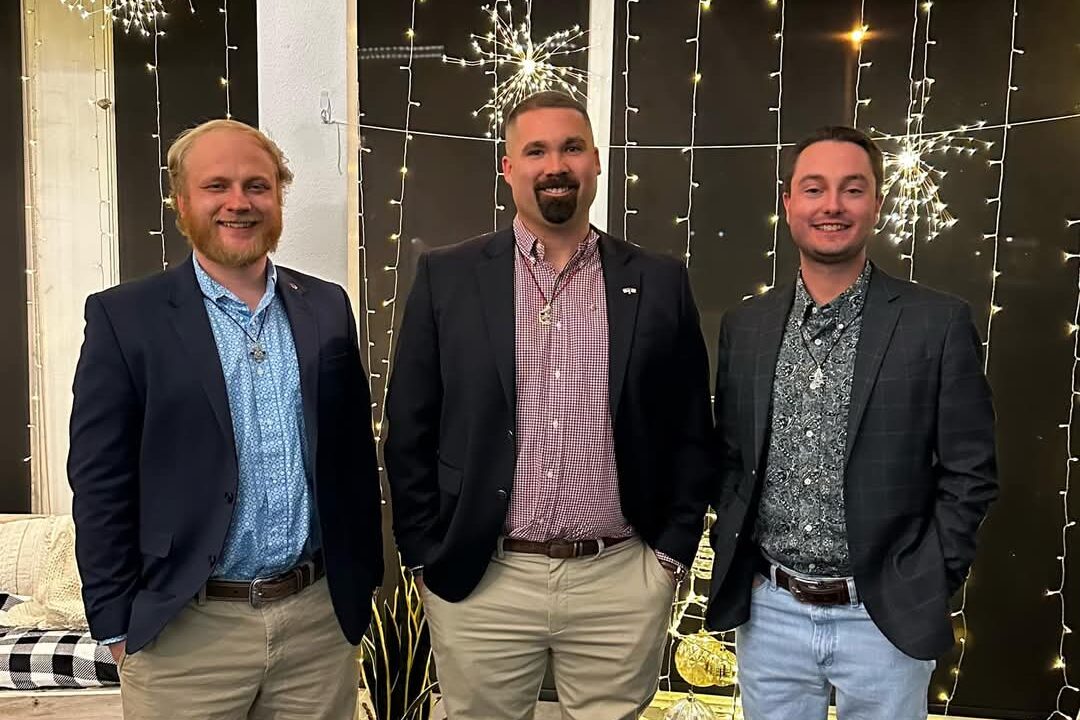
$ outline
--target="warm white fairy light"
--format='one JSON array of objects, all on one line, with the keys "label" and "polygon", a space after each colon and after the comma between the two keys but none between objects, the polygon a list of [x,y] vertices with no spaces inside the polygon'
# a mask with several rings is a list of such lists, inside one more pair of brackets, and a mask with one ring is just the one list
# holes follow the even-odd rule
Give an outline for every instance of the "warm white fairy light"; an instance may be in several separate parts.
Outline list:
[{"label": "warm white fairy light", "polygon": [[[999,159],[990,161],[989,165],[998,167],[999,174],[996,196],[987,199],[987,204],[995,204],[995,219],[993,232],[983,236],[993,241],[993,259],[991,273],[990,305],[987,320],[984,359],[984,372],[988,372],[991,350],[991,334],[995,316],[1003,308],[997,304],[996,292],[998,281],[1002,273],[999,269],[999,255],[1001,236],[1001,212],[1006,154],[1010,129],[1012,94],[1018,90],[1014,83],[1015,58],[1024,52],[1015,44],[1018,21],[1018,0],[1013,0],[1012,6],[1008,71],[1006,87],[1001,152]],[[960,623],[959,641],[960,653],[954,670],[952,687],[944,699],[944,714],[948,712],[955,697],[966,652],[968,629],[966,611],[969,585],[965,582],[961,591],[960,608],[951,615]]]},{"label": "warm white fairy light", "polygon": [[538,42],[532,40],[530,12],[522,23],[515,25],[511,17],[505,18],[499,13],[510,14],[510,2],[498,3],[494,6],[483,6],[482,10],[489,16],[494,28],[485,35],[471,35],[473,52],[479,57],[473,60],[443,56],[443,61],[455,63],[463,67],[490,67],[489,72],[498,72],[500,67],[508,66],[514,70],[509,76],[500,82],[497,76],[491,98],[474,112],[474,116],[488,115],[489,124],[494,132],[502,125],[504,113],[526,97],[542,90],[557,89],[585,102],[586,97],[579,87],[588,83],[588,72],[570,65],[560,64],[566,57],[585,53],[589,47],[580,43],[587,33],[578,26],[557,32]]},{"label": "warm white fairy light", "polygon": [[855,88],[855,100],[853,114],[853,127],[858,127],[860,109],[872,101],[869,97],[863,98],[860,94],[861,77],[864,69],[868,69],[872,66],[872,62],[863,60],[863,49],[870,27],[866,24],[865,7],[865,0],[860,1],[860,14],[859,23],[856,29],[857,34],[857,54]]},{"label": "warm white fairy light", "polygon": [[[1065,422],[1058,426],[1065,431],[1064,487],[1059,491],[1062,507],[1061,549],[1057,559],[1060,570],[1058,587],[1046,591],[1046,597],[1058,597],[1060,613],[1060,626],[1058,652],[1052,664],[1052,668],[1061,672],[1061,686],[1056,696],[1055,709],[1050,716],[1073,720],[1072,716],[1063,710],[1063,702],[1066,692],[1080,693],[1080,687],[1072,685],[1068,675],[1065,647],[1066,638],[1072,631],[1066,621],[1066,600],[1065,596],[1068,540],[1069,531],[1075,526],[1069,507],[1073,467],[1080,459],[1074,452],[1072,431],[1076,413],[1077,404],[1080,399],[1080,384],[1077,379],[1077,374],[1080,369],[1080,261],[1077,270],[1077,295],[1072,322],[1066,327],[1073,340],[1073,359],[1070,375],[1070,390]],[[1080,260],[1080,253],[1064,253],[1064,261]],[[1066,227],[1070,228],[1080,220],[1066,220]]]},{"label": "warm white fairy light", "polygon": [[987,320],[984,361],[984,370],[988,369],[990,358],[990,347],[994,318],[1003,308],[997,302],[997,289],[998,281],[1002,273],[999,269],[999,256],[1001,236],[1002,201],[1006,157],[1011,126],[1011,104],[1013,93],[1019,89],[1014,83],[1015,60],[1018,55],[1022,55],[1024,51],[1016,46],[1016,34],[1018,22],[1018,0],[1013,0],[1012,7],[1009,57],[1008,62],[1008,72],[1005,95],[1004,124],[1002,135],[1001,155],[999,159],[990,161],[990,166],[997,166],[999,173],[996,195],[987,199],[987,203],[995,206],[994,230],[984,237],[993,241],[993,257],[991,273],[991,286],[989,302],[990,307]]},{"label": "warm white fairy light", "polygon": [[42,402],[42,394],[46,384],[43,357],[44,344],[41,311],[42,298],[38,280],[42,218],[37,202],[41,195],[39,170],[41,166],[37,133],[38,126],[38,101],[41,91],[38,72],[41,66],[40,53],[41,40],[36,0],[24,0],[25,18],[23,25],[23,64],[27,74],[20,77],[23,83],[25,182],[27,198],[25,203],[26,239],[26,297],[28,332],[29,389],[30,393],[28,430],[30,443],[30,455],[23,460],[31,465],[31,509],[40,512],[51,506],[48,483],[42,480],[49,477],[45,409]]},{"label": "warm white fairy light", "polygon": [[[363,338],[365,346],[366,367],[370,372],[374,369],[372,363],[372,351],[375,346],[371,334],[371,317],[376,311],[372,308],[370,298],[370,283],[368,275],[369,260],[367,252],[367,238],[364,187],[364,169],[363,154],[370,152],[370,148],[366,147],[363,134],[361,132],[357,166],[358,170],[358,207],[360,268],[361,278],[361,298],[360,319],[364,326]],[[372,408],[375,407],[373,394],[369,393],[372,400]],[[369,376],[369,391],[373,379]],[[363,118],[363,113],[359,113],[359,117]]]},{"label": "warm white fairy light", "polygon": [[369,367],[370,379],[381,381],[381,398],[376,401],[373,394],[372,406],[378,410],[378,419],[374,424],[376,444],[380,442],[385,418],[385,402],[389,378],[390,362],[392,354],[400,276],[401,247],[404,230],[404,206],[406,195],[408,169],[409,147],[412,137],[409,130],[413,108],[421,106],[419,102],[413,99],[413,52],[416,34],[416,7],[419,0],[412,0],[409,26],[405,32],[409,50],[407,64],[398,66],[407,76],[407,84],[402,159],[399,169],[400,182],[398,197],[390,199],[390,205],[397,210],[396,230],[388,237],[395,247],[393,263],[385,266],[384,271],[392,275],[392,293],[381,301],[381,307],[390,309],[387,325],[387,339],[385,356],[380,359],[380,368]]},{"label": "warm white fairy light", "polygon": [[229,36],[229,19],[228,0],[222,0],[222,5],[219,10],[223,17],[224,37],[224,59],[225,73],[220,81],[225,93],[226,107],[226,118],[231,120],[231,84],[230,61],[230,53],[238,49],[237,46],[230,45]]},{"label": "warm white fairy light", "polygon": [[[104,289],[118,282],[118,265],[115,260],[116,251],[113,204],[113,173],[115,169],[112,159],[115,155],[113,119],[113,95],[111,37],[108,23],[88,35],[94,62],[93,89],[89,103],[94,113],[96,161],[93,171],[97,180],[98,190],[99,259],[96,265],[100,280],[100,288]],[[109,275],[106,277],[106,255],[109,259]]]},{"label": "warm white fairy light", "polygon": [[159,238],[161,249],[161,261],[163,270],[168,268],[166,241],[164,230],[165,218],[165,209],[170,200],[166,197],[164,182],[164,174],[167,170],[163,158],[163,148],[161,134],[161,111],[159,63],[159,38],[165,34],[158,29],[156,16],[151,23],[153,39],[153,63],[147,63],[147,70],[152,73],[154,81],[155,115],[155,129],[152,136],[156,144],[157,172],[159,195],[159,216],[157,228],[148,232],[150,236]]},{"label": "warm white fairy light", "polygon": [[778,45],[778,68],[769,75],[777,80],[777,98],[776,105],[769,108],[776,116],[776,141],[774,162],[775,166],[774,208],[770,221],[772,236],[770,250],[766,253],[771,265],[770,280],[764,291],[771,290],[777,283],[777,255],[781,193],[783,182],[781,176],[781,157],[783,146],[781,142],[783,87],[784,52],[786,17],[786,0],[780,0],[772,6],[779,6],[779,31],[773,36]]},{"label": "warm white fairy light", "polygon": [[[504,205],[499,202],[499,191],[504,175],[501,169],[499,142],[503,128],[501,124],[491,128],[487,134],[495,140],[492,144],[492,148],[495,171],[493,179],[493,216],[492,231],[499,229],[499,213],[505,209]],[[498,48],[493,48],[492,68],[485,72],[491,76],[493,97],[498,92],[499,80],[497,68],[503,57],[500,53]],[[512,6],[510,0],[496,0],[495,7],[498,8],[500,2],[504,3],[506,13],[512,16]],[[497,12],[491,14],[492,32],[497,32],[499,17]],[[531,24],[531,1],[527,10],[527,22]]]},{"label": "warm white fairy light", "polygon": [[692,45],[694,50],[694,69],[691,79],[690,142],[681,151],[688,156],[688,177],[687,206],[685,214],[675,218],[675,224],[686,226],[686,244],[684,254],[684,263],[689,267],[691,256],[691,249],[693,234],[692,219],[694,191],[701,186],[694,176],[696,140],[698,88],[702,79],[700,67],[701,14],[711,7],[710,0],[697,0],[695,35],[686,39],[686,43]]},{"label": "warm white fairy light", "polygon": [[631,215],[637,215],[638,209],[630,207],[629,198],[630,185],[637,183],[639,179],[637,175],[630,172],[629,149],[637,144],[630,139],[630,116],[639,112],[639,108],[630,103],[630,49],[632,44],[640,40],[640,36],[631,32],[631,7],[640,0],[626,0],[625,17],[624,65],[622,73],[624,88],[624,141],[623,148],[624,191],[623,196],[624,204],[622,234],[623,239],[629,241],[629,219]]},{"label": "warm white fairy light", "polygon": [[106,18],[111,18],[113,22],[121,24],[125,32],[136,31],[148,38],[157,19],[166,16],[162,0],[101,0],[100,4],[97,0],[60,0],[70,11],[79,13],[84,19],[100,14]]}]

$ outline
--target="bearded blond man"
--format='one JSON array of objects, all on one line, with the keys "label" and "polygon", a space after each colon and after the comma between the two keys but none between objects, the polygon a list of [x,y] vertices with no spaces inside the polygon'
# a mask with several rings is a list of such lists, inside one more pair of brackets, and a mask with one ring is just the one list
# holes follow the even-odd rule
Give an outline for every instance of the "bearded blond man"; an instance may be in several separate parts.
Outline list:
[{"label": "bearded blond man", "polygon": [[355,650],[368,625],[371,593],[382,577],[379,485],[369,410],[369,393],[350,306],[343,288],[274,264],[269,258],[281,236],[283,195],[292,177],[280,148],[259,130],[232,120],[214,120],[184,132],[169,149],[168,168],[177,225],[193,246],[190,258],[161,274],[100,292],[87,298],[85,338],[75,378],[68,467],[85,604],[93,637],[108,644],[119,665],[125,718],[345,718],[355,716],[358,680]]}]

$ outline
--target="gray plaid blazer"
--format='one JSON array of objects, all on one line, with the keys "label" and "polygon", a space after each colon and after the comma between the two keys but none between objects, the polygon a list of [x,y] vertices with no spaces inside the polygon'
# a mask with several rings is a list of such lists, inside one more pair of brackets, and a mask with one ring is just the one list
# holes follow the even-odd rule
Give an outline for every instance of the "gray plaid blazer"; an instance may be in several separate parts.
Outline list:
[{"label": "gray plaid blazer", "polygon": [[[872,619],[894,645],[913,658],[935,659],[955,642],[949,618],[949,599],[964,581],[975,556],[977,530],[998,490],[991,392],[983,371],[982,344],[965,301],[891,276],[875,267],[871,278],[856,360],[846,447],[845,498],[849,548],[857,590]],[[743,303],[726,313],[720,329],[715,397],[716,443],[723,470],[710,500],[719,515],[711,534],[716,557],[706,623],[710,628],[728,630],[748,620],[750,593],[758,549],[752,538],[767,447],[773,379],[779,348],[794,292],[793,283]]]}]

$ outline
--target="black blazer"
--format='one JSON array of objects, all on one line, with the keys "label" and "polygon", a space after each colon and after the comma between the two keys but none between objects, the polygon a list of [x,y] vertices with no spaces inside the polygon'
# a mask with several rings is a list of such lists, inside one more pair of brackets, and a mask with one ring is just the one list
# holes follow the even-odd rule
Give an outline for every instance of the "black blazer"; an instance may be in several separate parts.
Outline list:
[{"label": "black blazer", "polygon": [[[954,642],[949,616],[949,598],[963,584],[975,555],[977,530],[998,490],[991,393],[983,371],[982,345],[966,303],[954,297],[892,277],[875,267],[870,281],[857,353],[848,427],[844,488],[848,541],[856,588],[874,622],[895,646],[914,658],[933,659],[947,651]],[[753,537],[767,446],[775,365],[795,289],[792,284],[741,304],[725,315],[720,332],[715,400],[717,443],[723,455],[723,478],[712,499],[719,515],[711,535],[716,555],[707,624],[712,629],[730,629],[748,620],[756,548]]]},{"label": "black blazer", "polygon": [[[404,316],[387,402],[388,422],[385,457],[392,494],[395,536],[406,565],[424,565],[425,584],[439,596],[453,602],[467,597],[482,577],[503,528],[514,476],[516,448],[514,265],[515,240],[509,229],[422,255]],[[707,357],[685,267],[674,259],[655,255],[601,233],[599,247],[606,291],[609,332],[609,393],[622,512],[647,544],[689,565],[702,532],[706,490],[711,472]]]},{"label": "black blazer", "polygon": [[[77,557],[92,636],[102,639],[126,633],[128,651],[135,652],[151,640],[205,584],[221,551],[231,519],[238,478],[232,421],[219,356],[191,259],[166,272],[92,295],[87,299],[85,339],[75,375],[68,476],[72,488]],[[370,620],[371,592],[382,580],[380,492],[370,418],[369,390],[359,355],[355,325],[347,297],[339,286],[278,266],[277,292],[289,317],[299,364],[306,435],[313,464],[314,490],[330,591],[345,637],[358,644]]]}]

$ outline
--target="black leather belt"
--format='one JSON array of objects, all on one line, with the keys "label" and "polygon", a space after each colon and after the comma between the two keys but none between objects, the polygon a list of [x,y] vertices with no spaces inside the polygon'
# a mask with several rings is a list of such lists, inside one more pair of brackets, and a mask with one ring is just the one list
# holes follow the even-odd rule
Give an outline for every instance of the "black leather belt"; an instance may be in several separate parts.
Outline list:
[{"label": "black leather belt", "polygon": [[771,579],[775,568],[775,582],[777,586],[788,591],[796,600],[805,603],[819,605],[853,605],[848,579],[812,579],[793,576],[764,557],[759,556],[756,570],[767,579]]},{"label": "black leather belt", "polygon": [[573,541],[563,540],[554,540],[543,542],[506,538],[502,539],[502,547],[503,551],[539,554],[555,559],[567,559],[598,555],[601,550],[626,541],[632,536],[618,538],[604,538]]},{"label": "black leather belt", "polygon": [[325,575],[325,562],[321,550],[315,553],[312,559],[273,576],[255,579],[249,582],[220,580],[211,579],[205,584],[205,592],[198,597],[210,600],[249,602],[253,607],[285,598],[297,594],[314,583]]}]

